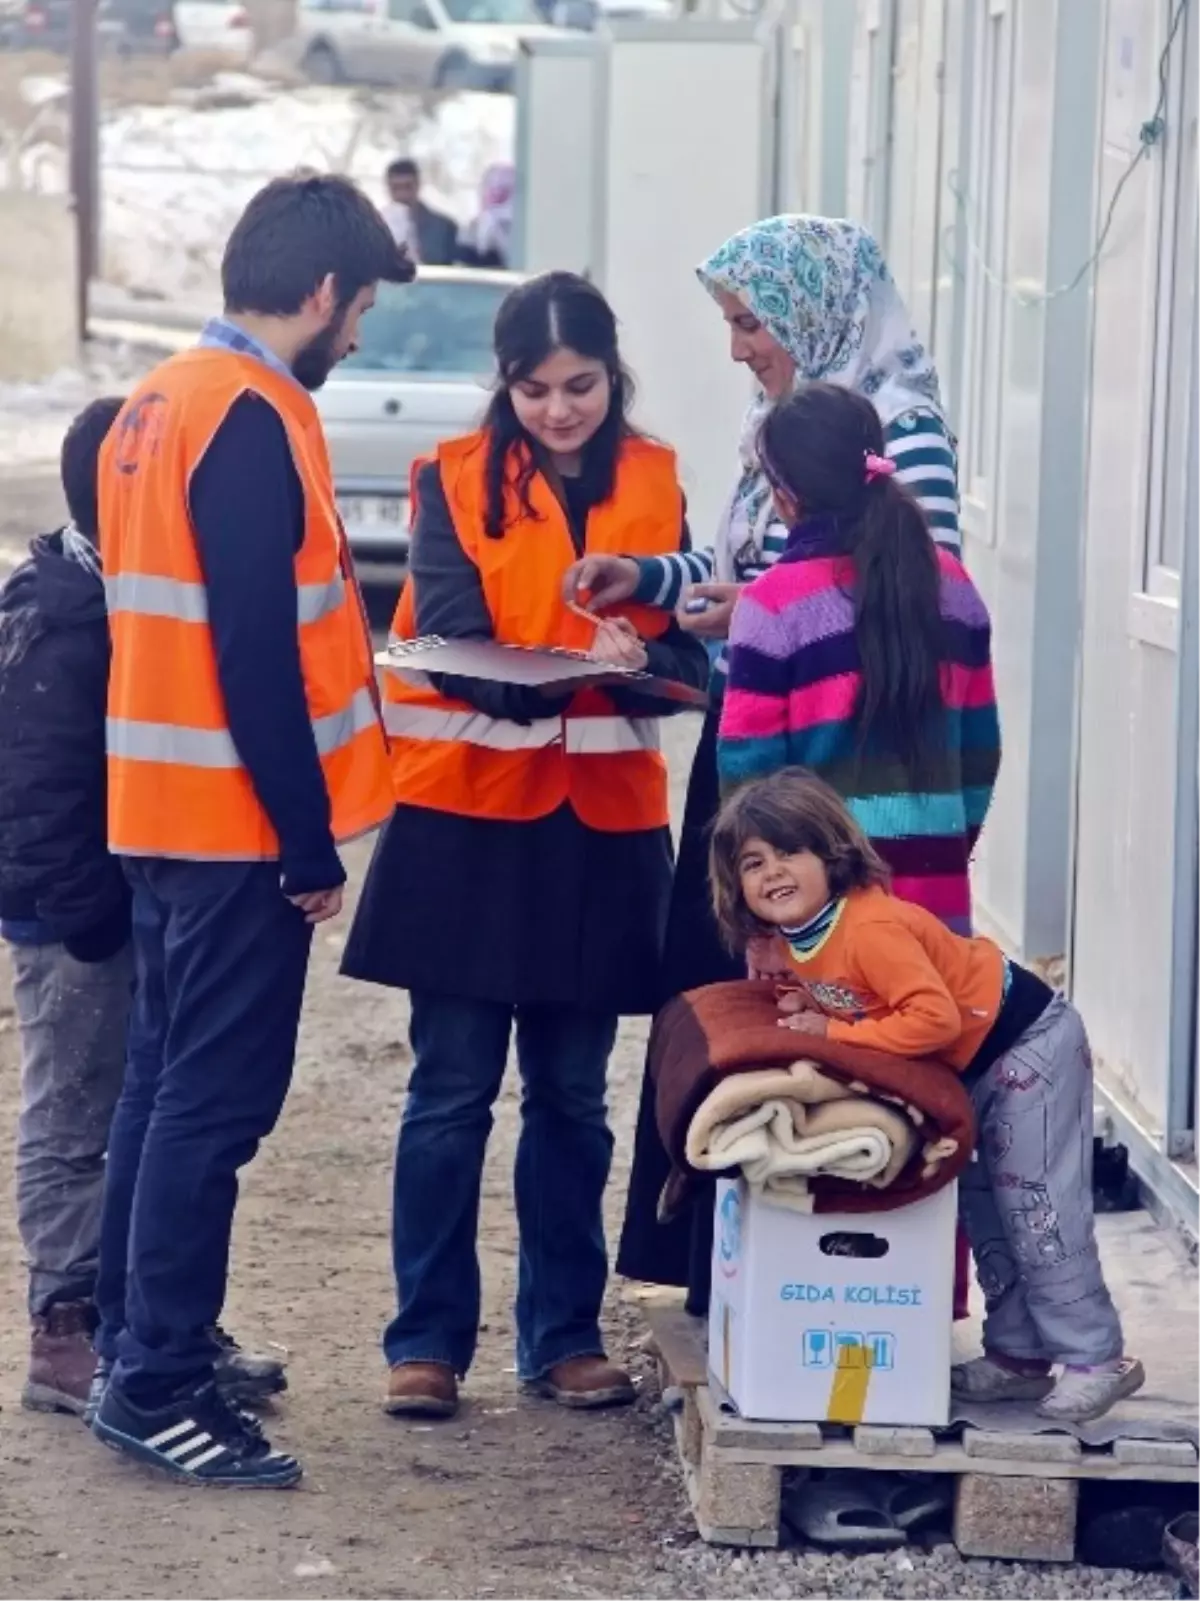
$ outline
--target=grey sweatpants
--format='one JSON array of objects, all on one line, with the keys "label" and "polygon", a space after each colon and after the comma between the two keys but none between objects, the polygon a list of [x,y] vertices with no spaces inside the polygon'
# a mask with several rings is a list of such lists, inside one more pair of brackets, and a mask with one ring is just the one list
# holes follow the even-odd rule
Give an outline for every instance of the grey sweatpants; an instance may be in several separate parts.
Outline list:
[{"label": "grey sweatpants", "polygon": [[1092,1187],[1093,1096],[1091,1053],[1081,1016],[1065,998],[1058,996],[1010,1051],[996,1061],[974,1088],[972,1096],[978,1125],[977,1153],[960,1178],[960,1206],[986,1302],[984,1349],[1015,1357],[1079,1365],[1099,1364],[1123,1355],[1122,1327],[1104,1281],[1094,1231]]},{"label": "grey sweatpants", "polygon": [[105,1154],[113,1111],[122,1084],[133,979],[132,947],[128,945],[110,960],[93,964],[78,961],[59,944],[10,947],[14,976],[14,996],[21,1043],[21,1104],[17,1136],[16,1177],[18,1224],[29,1269],[29,1307],[38,1316],[52,1301],[89,1299],[95,1290]]}]

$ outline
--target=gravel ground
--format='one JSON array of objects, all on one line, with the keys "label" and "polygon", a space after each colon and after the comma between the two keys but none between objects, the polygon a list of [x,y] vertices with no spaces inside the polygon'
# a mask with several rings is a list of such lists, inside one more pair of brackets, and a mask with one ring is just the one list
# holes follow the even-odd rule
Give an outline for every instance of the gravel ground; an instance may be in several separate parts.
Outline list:
[{"label": "gravel ground", "polygon": [[1019,1564],[963,1559],[950,1543],[927,1552],[912,1547],[883,1555],[828,1555],[810,1550],[741,1554],[720,1552],[697,1543],[671,1555],[670,1574],[677,1587],[651,1593],[692,1597],[757,1596],[776,1598],[940,1598],[1065,1598],[1080,1597],[1165,1598],[1174,1595],[1173,1582],[1165,1573],[1141,1574],[1073,1565]]}]

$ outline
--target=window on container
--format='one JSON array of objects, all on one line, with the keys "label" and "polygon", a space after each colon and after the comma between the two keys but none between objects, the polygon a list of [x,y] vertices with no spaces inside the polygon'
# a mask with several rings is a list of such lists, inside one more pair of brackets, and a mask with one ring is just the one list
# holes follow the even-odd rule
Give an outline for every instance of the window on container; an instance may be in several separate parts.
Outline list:
[{"label": "window on container", "polygon": [[[1190,6],[1179,29],[1172,52],[1172,71],[1161,154],[1158,212],[1158,261],[1154,377],[1149,490],[1147,501],[1145,589],[1162,597],[1177,597],[1186,511],[1188,435],[1197,331],[1196,306],[1196,259],[1198,232],[1197,87],[1193,58],[1197,32]],[[1162,6],[1164,30],[1169,24],[1178,0]]]},{"label": "window on container", "polygon": [[851,81],[848,144],[848,215],[862,220],[882,242],[886,236],[886,183],[890,150],[889,104],[892,63],[890,57],[891,15],[889,7],[886,17],[882,0],[871,0],[859,10]]},{"label": "window on container", "polygon": [[966,402],[963,432],[963,511],[968,532],[992,538],[993,494],[999,451],[1005,306],[1003,284],[1007,266],[1009,157],[1011,132],[1014,4],[1007,0],[989,0],[986,15],[980,18],[972,97],[972,155],[967,210],[974,241],[968,265],[968,312]]}]

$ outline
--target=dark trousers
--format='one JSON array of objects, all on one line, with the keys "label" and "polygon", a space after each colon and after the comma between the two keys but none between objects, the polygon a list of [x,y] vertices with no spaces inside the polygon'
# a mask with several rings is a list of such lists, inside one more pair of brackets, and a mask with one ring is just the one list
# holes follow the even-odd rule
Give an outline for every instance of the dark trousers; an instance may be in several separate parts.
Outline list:
[{"label": "dark trousers", "polygon": [[608,1271],[601,1207],[614,1144],[606,1122],[606,1069],[617,1031],[617,1017],[569,1008],[524,1007],[418,992],[411,995],[411,1038],[415,1061],[398,1141],[394,1182],[393,1249],[400,1311],[384,1335],[388,1364],[434,1361],[465,1374],[474,1354],[480,1316],[481,1290],[476,1241],[482,1172],[495,1099],[501,1087],[514,1020],[523,1091],[514,1183],[520,1243],[516,1308],[518,1373],[532,1379],[569,1358],[603,1353],[599,1317]]},{"label": "dark trousers", "polygon": [[188,862],[138,858],[126,863],[132,892],[136,987],[125,1079],[110,1135],[100,1249],[98,1352],[117,1363],[116,1380],[134,1392],[163,1392],[210,1372],[214,1350],[208,1330],[220,1319],[239,1173],[277,1121],[290,1083],[312,931],[280,891],[277,864]]}]

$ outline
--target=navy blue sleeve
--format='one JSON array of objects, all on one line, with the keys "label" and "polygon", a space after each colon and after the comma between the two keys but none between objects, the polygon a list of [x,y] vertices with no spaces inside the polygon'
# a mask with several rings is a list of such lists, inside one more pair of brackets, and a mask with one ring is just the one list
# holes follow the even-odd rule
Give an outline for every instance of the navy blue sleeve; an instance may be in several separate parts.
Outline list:
[{"label": "navy blue sleeve", "polygon": [[282,888],[287,895],[340,886],[346,879],[332,836],[329,798],[312,731],[300,662],[294,561],[304,530],[304,497],[283,424],[271,405],[248,393],[236,400],[196,469],[190,487],[190,511],[208,594],[209,620],[231,737],[280,842]]},{"label": "navy blue sleeve", "polygon": [[[701,640],[683,630],[672,615],[666,631],[655,639],[643,641],[647,655],[647,671],[657,677],[677,681],[696,689],[706,689],[710,674],[710,663],[707,649]],[[612,687],[607,691],[617,710],[627,716],[668,716],[685,709],[682,704],[644,694],[633,688]],[[692,547],[685,502],[679,549],[680,557],[690,558]],[[673,555],[660,559],[668,563],[678,559]]]}]

